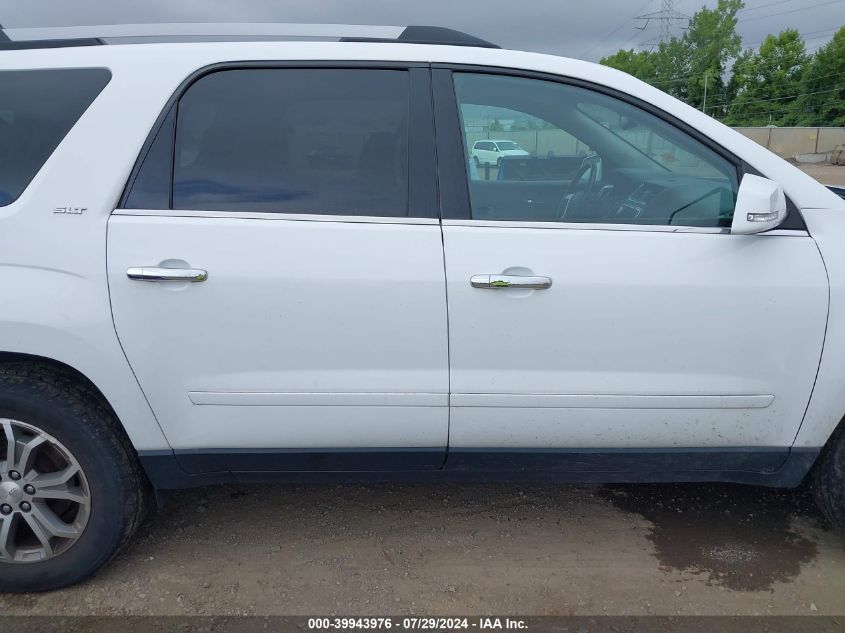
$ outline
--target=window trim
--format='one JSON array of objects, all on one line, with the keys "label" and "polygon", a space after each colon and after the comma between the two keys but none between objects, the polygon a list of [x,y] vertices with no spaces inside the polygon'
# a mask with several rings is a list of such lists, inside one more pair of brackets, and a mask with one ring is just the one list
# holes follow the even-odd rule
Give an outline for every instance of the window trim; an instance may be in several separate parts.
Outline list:
[{"label": "window trim", "polygon": [[195,210],[179,209],[159,210],[155,209],[119,208],[113,211],[112,215],[121,216],[148,217],[232,219],[241,219],[275,221],[324,222],[359,224],[392,224],[415,225],[439,225],[439,218],[379,216],[339,215],[242,211]]},{"label": "window trim", "polygon": [[[746,174],[761,175],[746,162],[692,126],[652,104],[629,94],[604,85],[577,78],[545,72],[484,65],[448,63],[433,63],[432,68],[432,87],[435,99],[435,125],[437,136],[438,159],[442,153],[445,158],[443,162],[453,168],[455,150],[460,148],[463,164],[464,141],[460,126],[460,115],[453,77],[454,73],[468,73],[515,77],[553,82],[589,90],[621,101],[657,117],[700,143],[735,166],[738,185]],[[441,192],[441,217],[445,220],[472,220],[468,174],[465,165],[459,175],[441,168],[438,160],[438,176]],[[806,231],[806,225],[792,201],[787,197],[788,214],[786,220],[777,229]],[[606,228],[613,226],[629,226],[626,224],[602,224]],[[549,224],[544,221],[539,221],[534,224]],[[575,223],[560,223],[572,227]],[[450,117],[455,123],[448,122]],[[648,227],[653,225],[635,225]]]},{"label": "window trim", "polygon": [[[347,61],[267,61],[220,62],[199,68],[185,78],[167,100],[147,135],[125,185],[115,210],[127,210],[126,205],[137,178],[157,136],[171,111],[175,110],[178,119],[178,103],[191,86],[204,77],[218,72],[232,70],[274,69],[401,70],[409,73],[408,167],[408,216],[348,216],[344,215],[272,213],[283,219],[286,215],[332,217],[341,221],[347,217],[360,217],[389,220],[406,220],[413,224],[415,220],[427,218],[439,219],[439,206],[437,202],[437,183],[434,115],[432,99],[430,63],[375,61],[369,62]],[[175,159],[176,123],[170,145],[171,155],[168,211],[181,213],[186,210],[173,209],[173,174]],[[226,217],[241,217],[253,215],[249,212],[225,211]]]}]

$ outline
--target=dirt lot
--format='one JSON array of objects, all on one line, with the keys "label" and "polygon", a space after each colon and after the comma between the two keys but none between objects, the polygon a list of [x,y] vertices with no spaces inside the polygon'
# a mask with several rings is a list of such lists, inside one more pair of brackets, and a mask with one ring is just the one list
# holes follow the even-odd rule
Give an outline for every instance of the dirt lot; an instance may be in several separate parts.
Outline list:
[{"label": "dirt lot", "polygon": [[51,594],[0,596],[0,612],[11,614],[373,614],[662,614],[837,614],[845,610],[845,537],[828,529],[803,494],[733,486],[618,486],[388,485],[222,487],[175,493],[143,529],[133,546],[89,583]]},{"label": "dirt lot", "polygon": [[[0,614],[198,614],[208,615],[409,614],[663,614],[842,614],[845,610],[845,536],[828,529],[805,493],[722,485],[624,486],[408,485],[388,485],[220,487],[174,493],[144,527],[132,547],[91,581],[68,590],[38,595],[0,595]],[[811,166],[804,169],[824,182],[845,184],[845,168]]]},{"label": "dirt lot", "polygon": [[799,167],[806,173],[824,184],[833,185],[840,185],[845,186],[845,166],[838,166],[823,164],[817,165],[803,165]]}]

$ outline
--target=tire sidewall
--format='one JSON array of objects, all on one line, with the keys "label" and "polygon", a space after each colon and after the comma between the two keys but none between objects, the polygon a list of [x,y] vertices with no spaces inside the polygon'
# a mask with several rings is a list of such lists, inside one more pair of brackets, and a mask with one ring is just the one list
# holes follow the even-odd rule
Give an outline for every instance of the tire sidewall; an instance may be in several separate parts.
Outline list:
[{"label": "tire sidewall", "polygon": [[85,577],[108,560],[119,545],[126,527],[124,506],[127,498],[126,484],[107,441],[98,430],[96,420],[90,419],[84,408],[64,397],[62,393],[48,385],[42,389],[28,382],[21,382],[14,385],[7,385],[0,394],[0,418],[9,418],[23,422],[44,431],[61,442],[80,464],[88,483],[91,500],[89,519],[82,536],[64,552],[53,558],[37,563],[0,563],[0,591],[27,591],[58,584],[69,584]]}]

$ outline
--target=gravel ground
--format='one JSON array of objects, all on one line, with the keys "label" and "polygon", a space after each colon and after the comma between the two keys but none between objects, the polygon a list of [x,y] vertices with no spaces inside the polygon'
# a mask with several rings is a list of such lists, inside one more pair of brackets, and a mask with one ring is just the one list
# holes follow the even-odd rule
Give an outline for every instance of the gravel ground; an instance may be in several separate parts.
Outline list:
[{"label": "gravel ground", "polygon": [[824,184],[845,186],[845,166],[839,166],[822,164],[816,165],[801,165],[800,168],[806,173],[815,178]]},{"label": "gravel ground", "polygon": [[829,529],[803,493],[724,485],[552,486],[403,484],[399,485],[228,486],[174,493],[144,526],[131,548],[93,579],[76,587],[51,593],[0,596],[0,612],[8,614],[302,615],[315,614],[459,614],[514,613],[530,615],[838,614],[845,608],[845,536]]}]

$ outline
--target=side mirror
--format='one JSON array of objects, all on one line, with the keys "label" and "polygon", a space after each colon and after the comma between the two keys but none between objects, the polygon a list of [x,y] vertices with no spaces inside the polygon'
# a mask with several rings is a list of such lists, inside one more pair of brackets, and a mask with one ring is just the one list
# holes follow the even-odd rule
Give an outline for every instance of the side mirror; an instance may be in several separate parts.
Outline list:
[{"label": "side mirror", "polygon": [[785,194],[778,183],[759,176],[748,174],[743,177],[739,189],[731,229],[731,234],[753,234],[774,229],[785,220],[787,213]]}]

